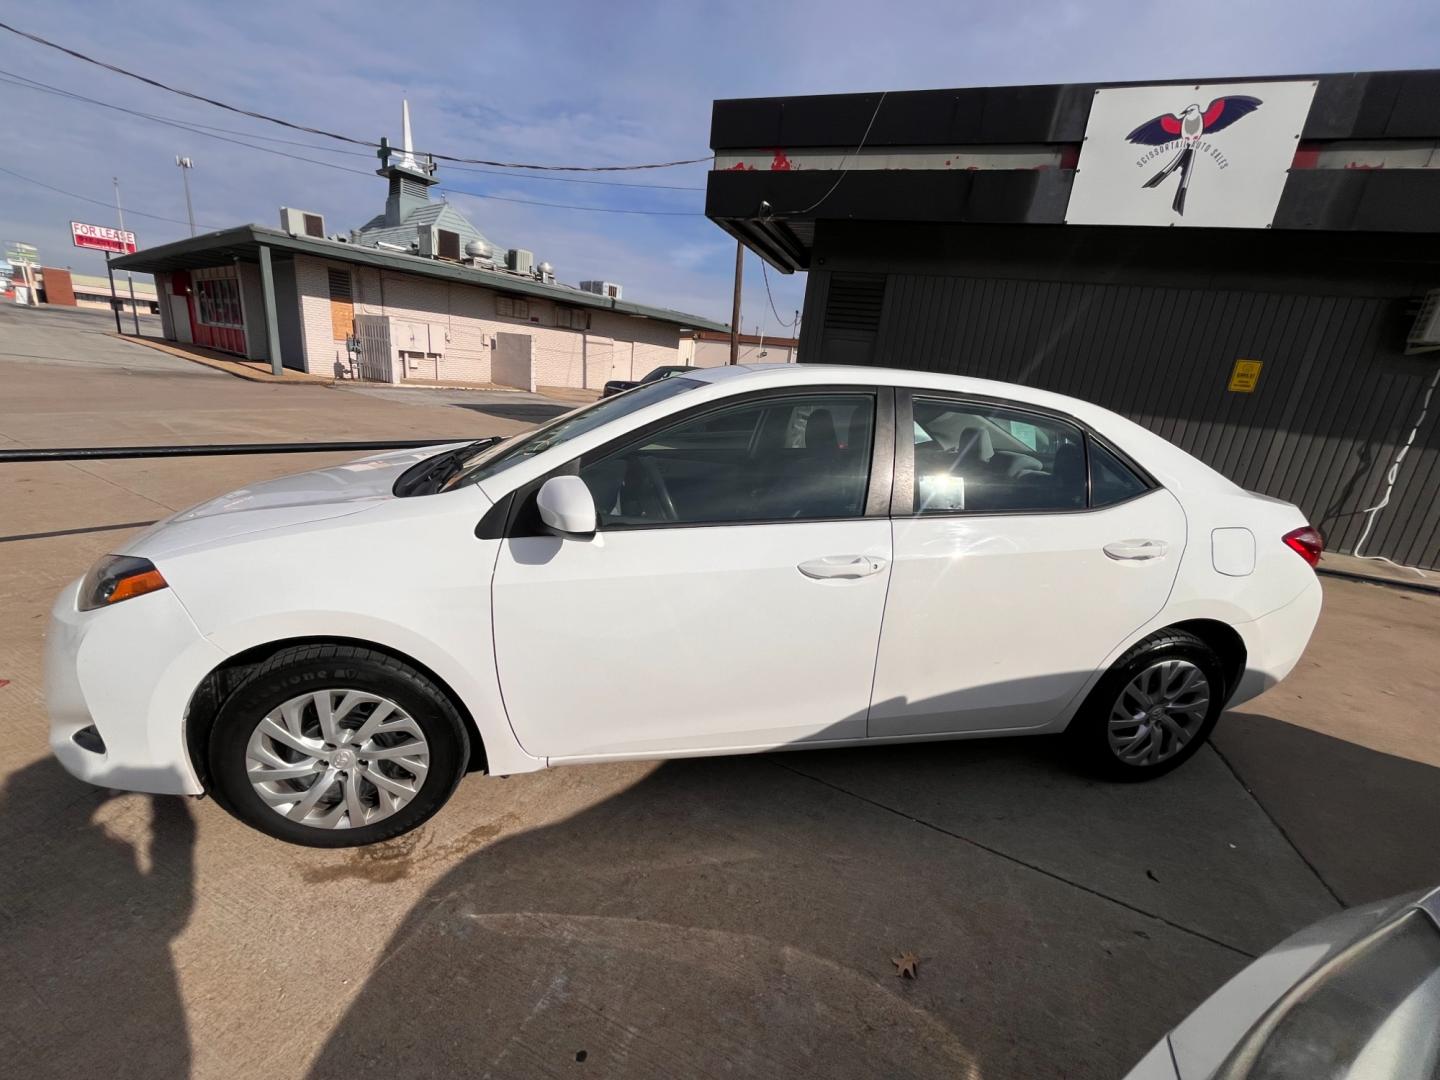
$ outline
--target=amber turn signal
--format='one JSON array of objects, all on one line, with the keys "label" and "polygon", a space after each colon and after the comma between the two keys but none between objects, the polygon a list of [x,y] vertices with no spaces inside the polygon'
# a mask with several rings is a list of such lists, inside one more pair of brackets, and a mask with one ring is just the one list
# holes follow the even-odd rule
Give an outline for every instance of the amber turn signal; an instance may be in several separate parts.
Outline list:
[{"label": "amber turn signal", "polygon": [[149,560],[131,556],[108,555],[101,558],[92,568],[83,581],[77,599],[77,606],[82,610],[91,610],[166,588],[168,583]]}]

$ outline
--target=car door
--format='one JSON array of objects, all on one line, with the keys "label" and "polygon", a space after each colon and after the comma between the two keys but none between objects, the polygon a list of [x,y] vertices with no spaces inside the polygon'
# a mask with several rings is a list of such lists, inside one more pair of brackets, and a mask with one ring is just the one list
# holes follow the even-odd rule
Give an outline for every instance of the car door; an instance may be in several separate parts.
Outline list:
[{"label": "car door", "polygon": [[983,401],[917,391],[897,393],[897,462],[894,492],[894,558],[869,726],[870,737],[1013,730],[1041,726],[1057,717],[1116,646],[1154,616],[1167,600],[1186,541],[1185,517],[1176,498],[1068,417]]},{"label": "car door", "polygon": [[596,498],[598,528],[592,539],[564,539],[544,533],[527,507],[541,481],[518,493],[493,578],[493,622],[500,686],[512,725],[526,752],[559,760],[736,750],[797,742],[863,738],[891,558],[889,496],[893,455],[893,394],[871,388],[839,387],[763,392],[704,406],[627,436],[570,464]]}]

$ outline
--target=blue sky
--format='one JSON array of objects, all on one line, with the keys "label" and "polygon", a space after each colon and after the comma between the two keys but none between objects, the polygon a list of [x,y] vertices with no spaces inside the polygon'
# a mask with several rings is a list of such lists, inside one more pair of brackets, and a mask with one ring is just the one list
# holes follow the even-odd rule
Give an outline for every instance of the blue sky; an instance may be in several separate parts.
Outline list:
[{"label": "blue sky", "polygon": [[[177,86],[307,124],[370,139],[399,136],[399,101],[409,97],[418,148],[471,157],[567,164],[615,164],[697,157],[707,152],[711,102],[714,98],[1100,79],[1119,80],[1424,67],[1440,64],[1440,4],[1403,0],[1168,3],[928,2],[710,3],[684,0],[522,4],[252,1],[242,4],[47,2],[5,6],[3,20]],[[372,158],[252,139],[257,144],[342,166],[318,167],[0,81],[3,167],[108,204],[118,175],[130,227],[146,247],[188,233],[176,154],[189,154],[197,223],[210,229],[251,221],[274,226],[280,204],[321,211],[332,231],[349,230],[381,208],[385,191]],[[570,283],[593,277],[623,282],[627,298],[728,320],[734,243],[701,215],[704,191],[612,187],[441,168],[441,187],[493,242],[532,249]],[[0,79],[17,75],[164,117],[327,147],[326,142],[193,103],[0,32]],[[44,262],[100,273],[101,259],[69,246],[69,219],[114,224],[114,211],[0,175],[0,240],[36,243]],[[754,256],[748,261],[743,328],[777,333]],[[704,165],[613,176],[634,183],[703,188]],[[802,302],[804,278],[770,273],[775,302],[785,320]],[[591,212],[527,205],[504,198],[673,213],[663,216]]]}]

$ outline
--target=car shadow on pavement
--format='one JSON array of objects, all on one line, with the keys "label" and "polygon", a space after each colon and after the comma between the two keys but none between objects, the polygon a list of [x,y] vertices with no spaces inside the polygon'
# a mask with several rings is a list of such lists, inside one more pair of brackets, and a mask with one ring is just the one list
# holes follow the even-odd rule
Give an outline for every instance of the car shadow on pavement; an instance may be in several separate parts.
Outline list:
[{"label": "car shadow on pavement", "polygon": [[1214,744],[1242,781],[1344,905],[1350,906],[1440,884],[1440,768],[1387,754],[1264,715],[1240,711],[1229,713],[1217,729]]},{"label": "car shadow on pavement", "polygon": [[578,406],[573,403],[517,402],[513,403],[456,403],[456,407],[463,408],[496,418],[536,424],[540,424],[564,413],[572,411]]},{"label": "car shadow on pavement", "polygon": [[[1041,750],[971,743],[885,749],[863,750],[672,761],[570,818],[493,842],[471,853],[435,883],[405,916],[311,1069],[314,1078],[410,1075],[520,1077],[578,1069],[600,1076],[1022,1076],[1115,1077],[1247,960],[1248,954],[878,805],[806,774],[821,757],[849,757],[851,768],[968,765],[996,777],[990,815],[1026,798],[1033,781],[1078,798],[1080,819],[1093,784]],[[1142,819],[1128,837],[1092,835],[1081,843],[1124,849],[1139,884],[1160,836],[1147,834]],[[509,777],[506,795],[543,804],[573,782],[559,771]],[[893,960],[907,950],[920,957],[918,980],[900,980]],[[337,867],[369,856],[336,852]]]},{"label": "car shadow on pavement", "polygon": [[48,757],[11,775],[0,790],[0,843],[5,847],[0,882],[0,1033],[11,1048],[2,1057],[15,1076],[183,1078],[190,1074],[191,1046],[170,945],[186,926],[193,907],[193,852],[196,829],[186,799],[127,794],[144,812],[126,816],[123,832],[149,834],[148,844],[130,842],[100,820],[110,796],[77,783]]}]

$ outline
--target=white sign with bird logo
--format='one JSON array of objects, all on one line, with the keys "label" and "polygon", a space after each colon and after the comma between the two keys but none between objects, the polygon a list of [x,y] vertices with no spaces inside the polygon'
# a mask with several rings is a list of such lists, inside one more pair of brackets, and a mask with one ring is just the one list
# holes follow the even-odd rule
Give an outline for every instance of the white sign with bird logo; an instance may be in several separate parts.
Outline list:
[{"label": "white sign with bird logo", "polygon": [[1090,224],[1264,228],[1271,225],[1317,86],[1313,80],[1210,84],[1162,85],[1095,90],[1066,216],[1067,224]]}]

